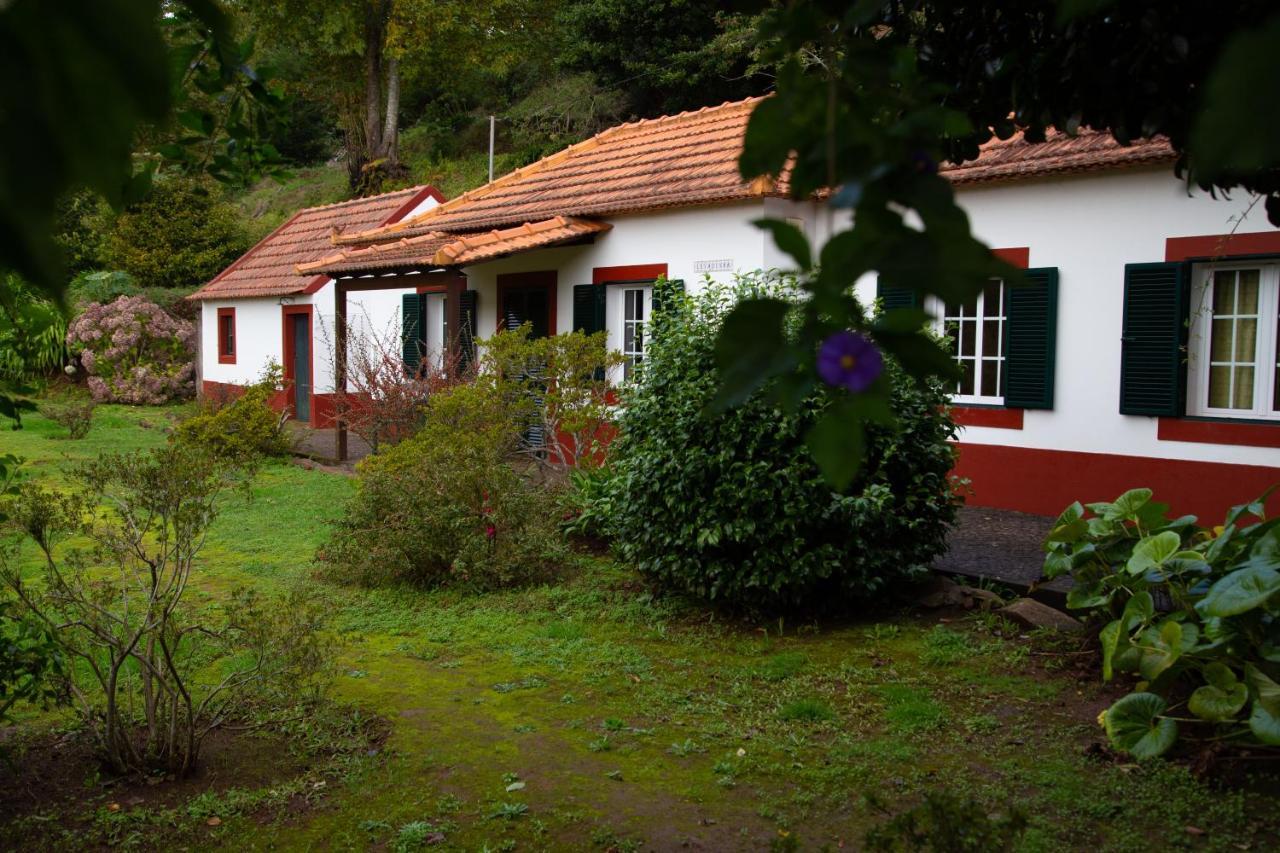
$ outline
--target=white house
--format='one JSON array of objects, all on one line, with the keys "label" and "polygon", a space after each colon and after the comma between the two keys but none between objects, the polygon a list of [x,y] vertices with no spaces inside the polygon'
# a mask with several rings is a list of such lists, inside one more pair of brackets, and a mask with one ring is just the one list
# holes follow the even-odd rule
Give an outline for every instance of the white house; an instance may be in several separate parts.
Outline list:
[{"label": "white house", "polygon": [[[371,229],[425,213],[444,199],[433,187],[421,186],[386,194],[300,210],[189,298],[202,302],[197,384],[202,395],[230,393],[257,379],[271,361],[283,367],[288,382],[278,404],[289,407],[297,420],[327,427],[332,421],[335,281],[324,275],[300,277],[295,267],[332,251],[331,238],[334,231]],[[399,330],[402,292],[389,290],[361,293],[349,308],[350,325],[378,334],[386,329]]]},{"label": "white house", "polygon": [[[1028,273],[1029,287],[1006,290],[998,280],[969,306],[928,305],[951,335],[966,379],[956,390],[954,416],[962,428],[956,471],[972,481],[971,503],[1049,514],[1076,500],[1108,500],[1129,487],[1146,485],[1179,510],[1217,519],[1230,504],[1253,498],[1280,477],[1280,234],[1244,198],[1216,199],[1187,189],[1172,173],[1173,152],[1158,139],[1121,148],[1106,134],[1085,132],[1032,145],[1019,138],[987,145],[978,161],[945,168],[978,236]],[[531,322],[537,333],[606,329],[612,343],[633,359],[643,358],[643,325],[651,310],[651,283],[661,274],[696,288],[704,278],[787,265],[767,234],[750,223],[762,216],[789,218],[820,244],[834,226],[821,201],[791,201],[779,180],[741,180],[736,160],[755,99],[618,126],[440,205],[387,226],[343,229],[324,258],[297,267],[303,281],[328,276],[355,296],[374,288],[399,287],[401,310],[423,333],[405,355],[443,347],[451,329],[483,337],[499,327]],[[909,292],[884,292],[887,303],[914,300]],[[859,282],[860,296],[875,297],[876,282]],[[207,341],[216,329],[208,311],[204,328]]]}]

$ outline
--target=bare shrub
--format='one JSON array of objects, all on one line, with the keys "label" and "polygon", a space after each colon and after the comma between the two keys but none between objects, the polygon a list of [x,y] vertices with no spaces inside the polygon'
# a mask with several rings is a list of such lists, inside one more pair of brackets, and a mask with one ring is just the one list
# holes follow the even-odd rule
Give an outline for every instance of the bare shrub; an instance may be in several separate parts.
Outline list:
[{"label": "bare shrub", "polygon": [[[375,329],[365,313],[363,323],[350,323],[347,338],[347,380],[345,388],[334,388],[334,416],[345,423],[348,430],[363,439],[375,453],[386,446],[396,444],[415,434],[423,425],[426,402],[435,394],[472,378],[474,371],[463,368],[459,347],[449,347],[442,353],[425,353],[416,369],[408,369],[403,360],[400,323],[394,320],[382,329]],[[331,353],[336,350],[328,339],[327,327],[322,326],[322,334]]]},{"label": "bare shrub", "polygon": [[118,773],[162,770],[182,776],[196,766],[202,741],[213,729],[247,711],[257,699],[314,696],[323,686],[329,654],[319,630],[323,611],[300,597],[284,603],[262,601],[252,591],[236,591],[223,607],[198,611],[186,597],[208,529],[217,515],[219,498],[237,479],[229,464],[183,442],[149,452],[103,456],[75,471],[73,490],[57,492],[30,483],[23,486],[11,505],[12,531],[35,542],[43,559],[39,582],[29,581],[17,560],[14,535],[0,551],[0,579],[14,591],[25,613],[49,628],[62,654],[73,663],[70,691],[107,764]]}]

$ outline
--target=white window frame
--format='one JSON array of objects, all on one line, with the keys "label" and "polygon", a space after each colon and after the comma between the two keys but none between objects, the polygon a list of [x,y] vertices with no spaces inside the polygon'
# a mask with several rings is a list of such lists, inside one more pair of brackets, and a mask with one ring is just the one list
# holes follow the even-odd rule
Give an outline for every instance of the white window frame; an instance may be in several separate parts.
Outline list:
[{"label": "white window frame", "polygon": [[447,349],[446,333],[447,307],[447,296],[443,293],[424,293],[420,297],[424,302],[426,327],[423,331],[422,339],[424,340],[425,351],[423,355],[433,370],[439,371],[443,369],[445,353]]},{"label": "white window frame", "polygon": [[[1187,415],[1232,419],[1280,421],[1275,394],[1277,366],[1277,338],[1280,334],[1280,261],[1241,261],[1226,263],[1198,264],[1193,266],[1187,377]],[[1259,284],[1258,321],[1254,355],[1254,390],[1252,404],[1249,408],[1213,408],[1208,403],[1212,334],[1213,305],[1211,288],[1216,271],[1256,269],[1260,271]]]},{"label": "white window frame", "polygon": [[[606,285],[606,327],[610,343],[628,360],[610,372],[610,382],[617,384],[631,381],[635,378],[634,357],[639,356],[642,362],[646,355],[648,336],[644,331],[652,316],[653,284],[648,282],[614,283]],[[626,314],[629,295],[637,292],[641,294],[643,318],[637,323],[641,326],[642,342],[639,351],[629,352],[626,348],[626,327],[631,321],[627,321]]]},{"label": "white window frame", "polygon": [[[1000,279],[991,279],[1000,285],[1000,299],[1004,313],[989,317],[985,317],[985,288],[977,294],[975,305],[976,311],[976,336],[974,352],[975,370],[975,388],[980,387],[982,362],[988,360],[997,361],[996,386],[998,390],[1002,385],[1007,367],[1008,301],[1005,294],[1005,282]],[[950,395],[952,404],[995,406],[1005,406],[1005,395],[961,394],[954,390]],[[996,357],[984,357],[982,353],[983,338],[986,320],[999,319],[999,342]],[[947,322],[961,318],[951,316],[944,301],[933,297],[931,313],[936,317],[935,328],[938,334],[945,336]],[[960,358],[953,357],[959,364]]]}]

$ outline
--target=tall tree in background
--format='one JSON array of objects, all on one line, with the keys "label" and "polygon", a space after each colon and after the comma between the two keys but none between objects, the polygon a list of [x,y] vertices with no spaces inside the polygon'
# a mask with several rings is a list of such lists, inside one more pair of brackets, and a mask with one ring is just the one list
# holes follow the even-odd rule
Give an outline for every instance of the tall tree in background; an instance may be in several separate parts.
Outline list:
[{"label": "tall tree in background", "polygon": [[349,181],[354,191],[365,194],[381,191],[387,183],[407,177],[399,159],[400,106],[406,82],[445,83],[460,66],[482,65],[498,73],[519,61],[525,51],[537,43],[556,5],[531,0],[486,0],[479,2],[416,0],[238,0],[237,7],[245,12],[249,27],[275,50],[287,50],[306,60],[308,96],[334,105],[344,134]]},{"label": "tall tree in background", "polygon": [[725,10],[726,4],[704,0],[570,0],[560,11],[557,23],[563,34],[561,64],[567,70],[592,73],[603,87],[620,89],[628,95],[631,109],[640,117],[652,117],[765,93],[773,80],[759,60],[758,17]]}]

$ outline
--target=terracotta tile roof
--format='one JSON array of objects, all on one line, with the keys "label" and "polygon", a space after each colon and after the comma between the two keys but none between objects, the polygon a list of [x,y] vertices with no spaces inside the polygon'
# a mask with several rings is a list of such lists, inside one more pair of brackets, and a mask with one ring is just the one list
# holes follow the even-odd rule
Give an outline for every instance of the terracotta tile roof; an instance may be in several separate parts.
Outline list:
[{"label": "terracotta tile roof", "polygon": [[945,164],[939,171],[955,185],[1019,180],[1026,178],[1085,172],[1146,164],[1172,163],[1176,156],[1168,141],[1162,137],[1139,140],[1128,146],[1120,146],[1108,132],[1081,129],[1075,137],[1050,129],[1043,143],[1028,143],[1020,132],[1007,140],[993,139],[981,147],[979,158],[959,165]]},{"label": "terracotta tile roof", "polygon": [[432,232],[338,252],[314,262],[298,265],[297,271],[302,274],[322,273],[326,275],[337,275],[348,272],[368,272],[401,269],[458,266],[483,262],[519,252],[548,247],[586,238],[608,230],[613,226],[605,222],[559,216],[533,223],[525,223],[517,227],[465,235]]},{"label": "terracotta tile roof", "polygon": [[365,230],[393,222],[432,195],[439,198],[437,191],[430,187],[419,186],[404,190],[301,210],[248,251],[230,266],[188,298],[196,300],[287,295],[301,292],[317,282],[298,277],[297,264],[315,260],[332,250],[333,229]]},{"label": "terracotta tile roof", "polygon": [[[767,177],[745,182],[738,173],[737,162],[747,121],[759,97],[672,116],[620,125],[462,195],[418,217],[389,227],[361,231],[351,227],[333,241],[340,244],[358,244],[437,232],[465,232],[541,220],[554,216],[604,216],[786,194],[786,174],[776,181]],[[1051,130],[1045,143],[1030,144],[1019,134],[1007,141],[993,140],[983,146],[979,159],[959,165],[944,165],[941,172],[955,184],[1001,181],[1170,161],[1175,155],[1164,139],[1144,140],[1122,147],[1107,133],[1084,129],[1075,137]]]},{"label": "terracotta tile roof", "polygon": [[335,242],[351,244],[441,231],[466,232],[540,221],[555,216],[603,216],[784,194],[785,187],[765,178],[745,182],[739,175],[737,161],[749,116],[760,97],[684,113],[617,126],[458,197],[421,216],[391,228],[361,233],[349,229]]}]

